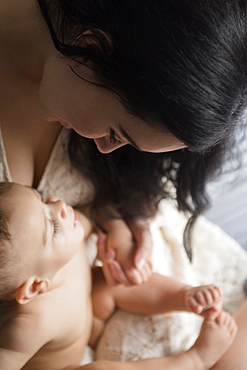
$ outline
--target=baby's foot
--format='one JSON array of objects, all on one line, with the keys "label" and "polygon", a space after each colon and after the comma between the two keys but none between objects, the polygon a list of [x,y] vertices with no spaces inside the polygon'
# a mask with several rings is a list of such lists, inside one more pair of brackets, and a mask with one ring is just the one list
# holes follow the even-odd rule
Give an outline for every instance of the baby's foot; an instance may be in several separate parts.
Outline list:
[{"label": "baby's foot", "polygon": [[[209,310],[205,315],[205,319],[202,326],[199,336],[194,345],[188,352],[190,355],[194,356],[194,360],[198,363],[197,369],[208,369],[212,367],[222,356],[228,349],[232,343],[236,335],[237,331],[237,326],[235,321],[233,317],[229,314],[224,311],[222,311],[218,314]],[[201,366],[198,365],[201,363]]]},{"label": "baby's foot", "polygon": [[190,288],[192,287],[186,287],[184,291],[184,297],[185,309],[190,312],[193,312],[197,314],[200,314],[209,309],[218,312],[222,309],[222,300],[223,294],[220,288],[216,286],[212,285],[204,285],[206,286],[201,286]]}]

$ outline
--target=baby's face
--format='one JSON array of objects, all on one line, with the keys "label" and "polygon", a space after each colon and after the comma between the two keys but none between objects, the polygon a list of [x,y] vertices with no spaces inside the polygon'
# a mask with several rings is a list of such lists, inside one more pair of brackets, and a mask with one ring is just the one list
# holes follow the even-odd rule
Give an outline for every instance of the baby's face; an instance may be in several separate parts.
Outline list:
[{"label": "baby's face", "polygon": [[56,273],[62,267],[72,258],[82,245],[82,241],[84,236],[84,230],[81,224],[77,219],[73,208],[67,205],[63,202],[54,198],[49,198],[44,202],[40,194],[35,190],[31,188],[15,184],[13,184],[8,192],[6,196],[10,205],[10,220],[9,229],[11,236],[11,241],[17,251],[23,266],[23,270],[27,275],[34,274],[49,277]]}]

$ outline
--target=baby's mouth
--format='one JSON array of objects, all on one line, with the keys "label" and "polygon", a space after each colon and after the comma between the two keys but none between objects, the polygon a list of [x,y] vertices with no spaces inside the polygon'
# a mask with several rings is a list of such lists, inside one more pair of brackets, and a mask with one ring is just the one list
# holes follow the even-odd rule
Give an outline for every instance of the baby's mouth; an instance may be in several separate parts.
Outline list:
[{"label": "baby's mouth", "polygon": [[74,222],[73,226],[76,227],[78,223],[78,219],[76,214],[74,211]]}]

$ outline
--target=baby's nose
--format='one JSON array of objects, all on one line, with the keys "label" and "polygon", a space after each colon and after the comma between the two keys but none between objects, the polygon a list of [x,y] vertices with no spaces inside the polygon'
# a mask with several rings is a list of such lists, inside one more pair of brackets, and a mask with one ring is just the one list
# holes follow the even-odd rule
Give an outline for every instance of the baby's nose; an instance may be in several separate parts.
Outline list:
[{"label": "baby's nose", "polygon": [[55,203],[57,207],[61,217],[65,219],[67,216],[67,206],[65,202],[61,200],[57,200]]},{"label": "baby's nose", "polygon": [[58,201],[59,200],[56,196],[45,194],[43,194],[42,197],[43,202],[47,204],[52,203],[54,203]]}]

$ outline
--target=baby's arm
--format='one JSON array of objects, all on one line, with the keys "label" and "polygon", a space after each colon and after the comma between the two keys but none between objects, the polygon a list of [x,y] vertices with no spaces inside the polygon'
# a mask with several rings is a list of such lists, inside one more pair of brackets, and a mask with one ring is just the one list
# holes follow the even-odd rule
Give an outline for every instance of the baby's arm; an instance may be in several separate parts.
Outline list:
[{"label": "baby's arm", "polygon": [[218,287],[212,285],[195,287],[188,286],[174,279],[157,274],[152,274],[149,280],[141,286],[135,287],[128,289],[121,287],[112,292],[116,306],[126,311],[141,315],[152,315],[164,313],[172,311],[184,311],[193,312],[200,315],[206,309],[213,307],[218,311],[221,309],[222,293]]},{"label": "baby's arm", "polygon": [[92,294],[95,329],[93,333],[91,345],[95,344],[97,339],[104,327],[105,322],[112,314],[117,307],[129,312],[142,315],[153,315],[173,311],[188,311],[200,314],[205,310],[212,307],[215,311],[219,311],[221,307],[222,294],[219,288],[212,285],[207,286],[193,287],[185,285],[174,279],[157,274],[153,274],[147,282],[140,286],[126,287],[120,285],[113,287],[109,287],[106,283],[101,268],[98,268],[93,270],[93,294]]}]

